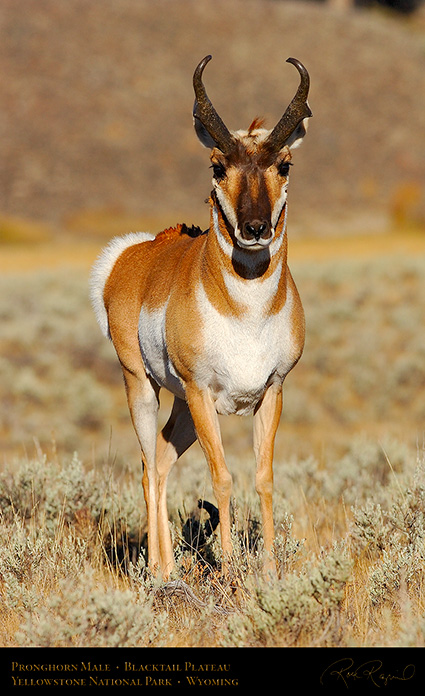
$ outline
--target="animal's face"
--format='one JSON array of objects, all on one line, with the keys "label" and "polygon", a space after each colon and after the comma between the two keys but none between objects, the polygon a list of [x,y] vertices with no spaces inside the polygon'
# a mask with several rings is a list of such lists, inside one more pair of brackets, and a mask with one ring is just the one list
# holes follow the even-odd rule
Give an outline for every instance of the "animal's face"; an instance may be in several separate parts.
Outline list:
[{"label": "animal's face", "polygon": [[260,146],[270,132],[261,128],[251,127],[248,131],[235,134],[237,146],[227,157],[217,148],[212,149],[211,158],[213,177],[213,188],[216,201],[232,231],[235,243],[242,248],[254,251],[267,247],[275,237],[277,225],[286,203],[291,155],[289,148],[285,146],[272,158],[265,158]]},{"label": "animal's face", "polygon": [[247,131],[230,132],[218,115],[207,96],[202,80],[202,73],[211,56],[207,56],[198,66],[194,75],[194,85],[196,97],[194,109],[194,125],[198,136],[203,145],[210,148],[213,174],[213,196],[220,207],[234,241],[239,247],[253,251],[263,249],[270,245],[275,235],[279,220],[285,207],[292,150],[300,144],[306,132],[308,118],[312,115],[307,102],[309,83],[308,73],[299,61],[289,59],[297,68],[301,76],[301,82],[294,98],[273,130],[264,129],[261,122],[256,119]]}]

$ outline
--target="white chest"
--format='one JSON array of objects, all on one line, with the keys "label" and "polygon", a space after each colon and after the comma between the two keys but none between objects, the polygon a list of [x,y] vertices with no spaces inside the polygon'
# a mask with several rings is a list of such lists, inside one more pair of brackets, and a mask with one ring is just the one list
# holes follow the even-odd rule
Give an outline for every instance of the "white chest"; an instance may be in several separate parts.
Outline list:
[{"label": "white chest", "polygon": [[[280,312],[271,315],[265,312],[279,281],[278,275],[262,282],[251,281],[247,283],[230,276],[226,279],[227,290],[239,298],[245,310],[240,317],[224,316],[212,305],[201,284],[197,292],[197,300],[202,320],[200,343],[203,347],[193,368],[193,373],[199,387],[211,389],[218,414],[243,414],[251,413],[263,395],[267,386],[274,380],[282,381],[293,366],[298,356],[291,321],[293,300],[289,287],[285,303]],[[167,304],[152,313],[142,309],[139,322],[139,343],[146,370],[158,384],[184,399],[184,388],[167,350],[166,326]]]},{"label": "white chest", "polygon": [[[291,322],[292,296],[288,294],[285,305],[279,313],[267,316],[265,309],[270,298],[270,291],[279,278],[272,278],[263,283],[235,281],[243,285],[243,293],[238,295],[244,298],[246,310],[240,318],[223,316],[211,304],[202,288],[198,291],[198,301],[202,310],[204,355],[200,359],[197,374],[197,381],[200,386],[210,388],[213,394],[217,411],[223,414],[236,413],[240,415],[250,413],[263,395],[267,385],[274,380],[282,381],[293,365],[296,359],[296,349],[294,345]],[[233,287],[231,291],[235,292],[241,288]],[[229,284],[235,284],[234,280],[229,280]]]}]

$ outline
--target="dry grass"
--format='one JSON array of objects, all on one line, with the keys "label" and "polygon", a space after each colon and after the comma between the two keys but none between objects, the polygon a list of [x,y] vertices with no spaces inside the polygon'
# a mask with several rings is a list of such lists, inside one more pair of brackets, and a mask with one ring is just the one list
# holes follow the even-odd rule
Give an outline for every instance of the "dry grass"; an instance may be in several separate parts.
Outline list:
[{"label": "dry grass", "polygon": [[[233,536],[234,553],[230,579],[220,577],[220,547],[214,536],[201,548],[188,547],[182,530],[183,504],[170,506],[177,567],[173,583],[160,587],[146,569],[137,513],[143,506],[134,480],[128,478],[117,486],[110,477],[83,468],[77,458],[54,463],[41,455],[30,462],[20,461],[13,474],[4,474],[0,482],[1,526],[0,574],[2,642],[3,646],[82,647],[192,647],[266,647],[289,646],[305,647],[424,646],[424,528],[425,452],[409,452],[392,447],[386,470],[378,449],[365,442],[357,444],[343,461],[329,462],[326,471],[313,461],[281,464],[277,471],[276,518],[278,532],[275,550],[279,575],[273,582],[262,579],[258,508],[251,491],[238,483],[238,472],[244,465],[241,457],[234,465],[236,475]],[[185,475],[185,498],[198,494],[195,471]]]},{"label": "dry grass", "polygon": [[[352,238],[346,246],[322,240],[320,257],[316,241],[294,244],[292,267],[306,307],[308,334],[305,355],[287,382],[285,412],[276,447],[275,481],[276,555],[280,575],[273,584],[263,580],[260,571],[261,543],[259,508],[253,485],[254,470],[249,419],[222,419],[229,464],[234,478],[233,527],[234,565],[230,580],[220,576],[220,547],[214,535],[198,550],[188,547],[187,523],[199,497],[213,501],[208,471],[198,447],[191,449],[171,474],[169,502],[177,566],[176,578],[191,592],[162,593],[145,568],[144,513],[136,440],[129,421],[119,369],[111,347],[100,335],[87,299],[87,268],[92,251],[88,248],[67,267],[59,246],[46,260],[47,269],[5,273],[1,280],[2,350],[0,360],[3,393],[1,419],[4,464],[0,485],[1,534],[0,559],[2,641],[5,646],[356,646],[423,646],[425,456],[422,447],[425,370],[421,325],[424,272],[422,256],[399,253],[424,244],[419,236],[399,235],[395,254],[396,235],[381,235],[368,246],[368,254],[361,256],[362,241]],[[340,255],[348,247],[352,258]]]}]

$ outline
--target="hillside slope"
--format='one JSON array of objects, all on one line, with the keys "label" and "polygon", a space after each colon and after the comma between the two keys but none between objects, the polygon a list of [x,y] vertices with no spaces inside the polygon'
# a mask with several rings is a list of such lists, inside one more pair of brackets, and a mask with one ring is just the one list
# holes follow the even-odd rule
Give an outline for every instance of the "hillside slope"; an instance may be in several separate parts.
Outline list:
[{"label": "hillside slope", "polygon": [[154,217],[161,213],[175,222],[176,215],[203,224],[208,220],[204,200],[211,188],[208,155],[198,143],[192,129],[192,70],[207,52],[214,58],[204,75],[209,94],[229,128],[247,127],[254,116],[263,115],[272,127],[296,90],[297,74],[284,60],[292,54],[306,63],[312,78],[311,103],[314,114],[307,140],[296,155],[291,190],[291,220],[305,224],[311,234],[319,217],[329,222],[342,212],[354,219],[358,229],[373,224],[374,215],[386,214],[400,203],[412,207],[414,216],[420,214],[425,178],[423,115],[425,111],[425,62],[424,37],[408,25],[381,15],[359,12],[341,14],[321,4],[262,0],[180,0],[176,3],[165,0],[104,0],[100,3],[72,0],[60,4],[55,0],[2,0],[0,23],[0,135],[3,153],[0,162],[0,213],[70,225],[82,212],[93,210]]}]

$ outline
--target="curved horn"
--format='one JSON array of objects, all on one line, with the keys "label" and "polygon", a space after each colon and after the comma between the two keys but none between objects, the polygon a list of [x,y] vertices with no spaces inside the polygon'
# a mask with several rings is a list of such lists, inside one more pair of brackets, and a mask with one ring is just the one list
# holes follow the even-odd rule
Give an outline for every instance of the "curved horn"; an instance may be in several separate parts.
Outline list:
[{"label": "curved horn", "polygon": [[286,62],[293,64],[297,69],[301,77],[300,83],[297,92],[281,118],[264,143],[265,149],[270,152],[276,152],[282,148],[301,121],[312,116],[312,114],[307,101],[310,83],[310,80],[308,72],[301,62],[293,58],[288,58]]},{"label": "curved horn", "polygon": [[[195,127],[198,134],[204,142],[212,147],[216,146],[225,154],[229,153],[234,145],[234,139],[233,137],[216,111],[208,97],[202,81],[202,74],[205,67],[212,57],[208,54],[199,64],[194,72],[193,83],[195,94],[195,102],[193,112]],[[206,141],[204,130],[209,135],[211,140]]]}]

